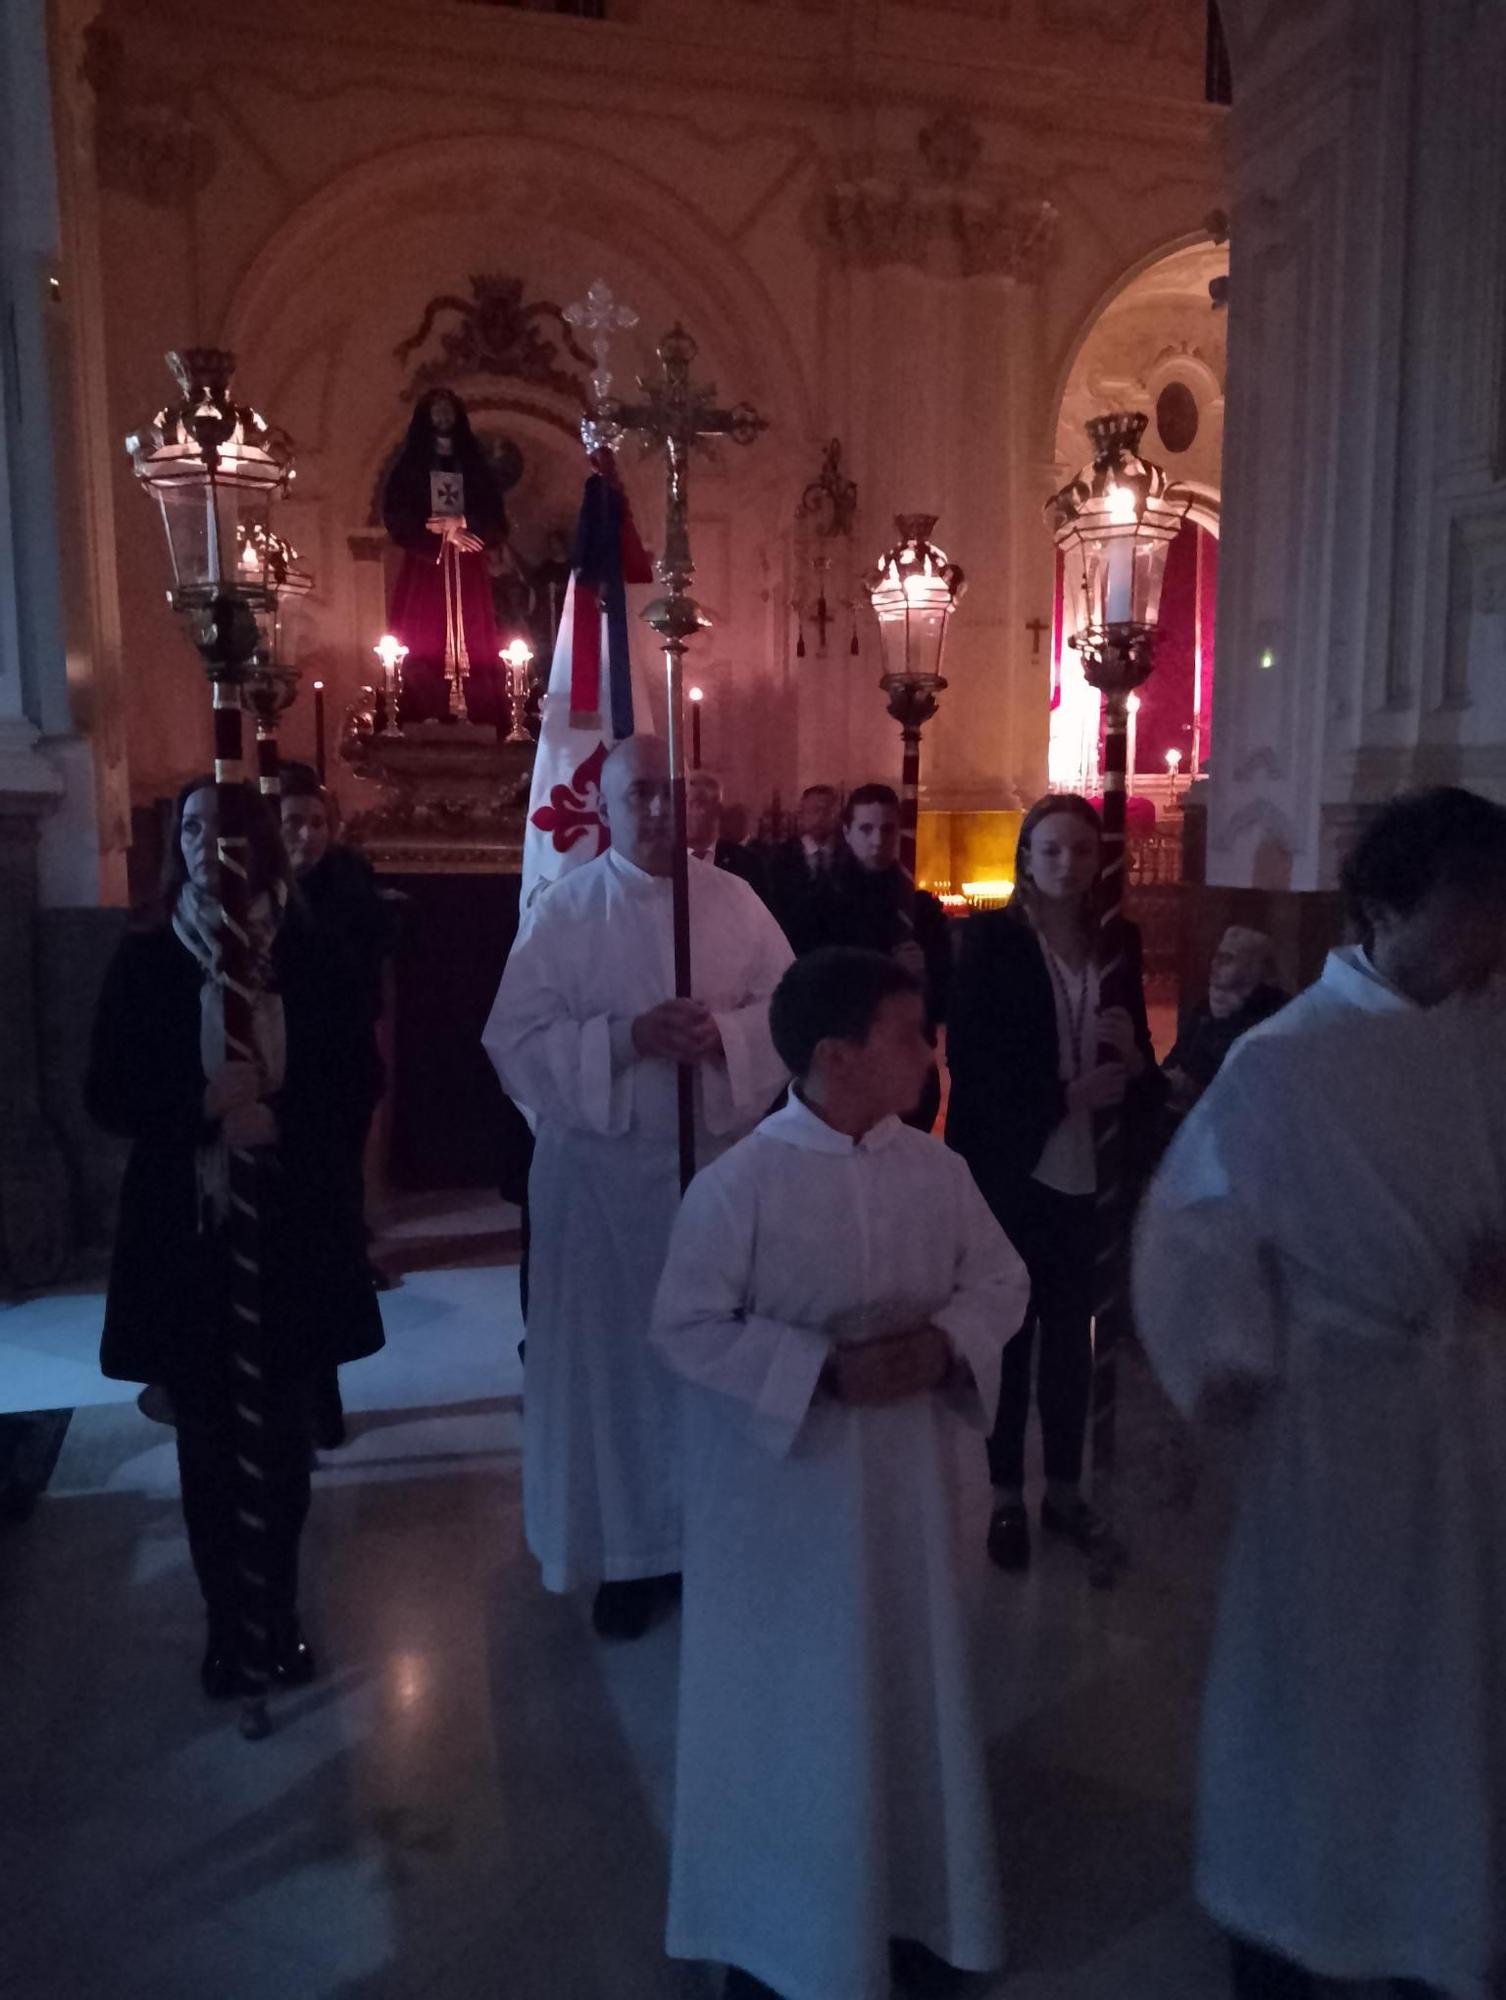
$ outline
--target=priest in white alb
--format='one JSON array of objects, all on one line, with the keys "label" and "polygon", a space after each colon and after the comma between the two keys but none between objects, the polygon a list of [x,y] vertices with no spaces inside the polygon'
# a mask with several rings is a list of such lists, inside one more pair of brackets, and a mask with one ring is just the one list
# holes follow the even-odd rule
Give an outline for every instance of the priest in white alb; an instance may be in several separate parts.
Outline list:
[{"label": "priest in white alb", "polygon": [[1506,1993],[1506,1014],[1479,995],[1387,1012],[1344,1006],[1312,1012],[1302,1032],[1252,1032],[1184,1125],[1152,1186],[1139,1223],[1135,1269],[1136,1325],[1164,1384],[1183,1411],[1231,1414],[1248,1430],[1205,1701],[1197,1865],[1199,1899],[1232,1936],[1236,2000],[1381,1992],[1477,2000]]},{"label": "priest in white alb", "polygon": [[1003,1954],[998,1866],[973,1671],[967,1554],[987,1519],[990,1498],[979,1444],[996,1403],[1002,1346],[1024,1318],[1029,1279],[959,1156],[903,1124],[932,1063],[918,982],[882,954],[829,948],[804,957],[782,980],[771,1011],[775,1043],[798,1080],[787,1105],[693,1182],[675,1227],[654,1318],[654,1346],[686,1384],[686,1528],[678,1756],[667,1942],[671,1955],[728,1964],[727,1996],[775,1993],[783,2000],[887,2000],[892,1944],[978,1972],[997,1967]]},{"label": "priest in white alb", "polygon": [[776,923],[746,883],[701,863],[689,864],[693,1000],[675,998],[671,874],[673,827],[666,751],[660,738],[638,735],[618,745],[602,768],[600,798],[612,846],[602,856],[562,876],[535,903],[509,957],[483,1041],[505,1089],[537,1126],[529,1187],[532,1240],[524,1399],[524,1512],[526,1537],[550,1591],[597,1585],[594,1617],[602,1636],[637,1637],[681,1568],[681,1443],[676,1385],[646,1345],[650,1309],[678,1202],[677,1065],[695,1069],[697,1161],[709,1161],[759,1121],[786,1081],[768,1034],[768,1002],[791,953]]}]

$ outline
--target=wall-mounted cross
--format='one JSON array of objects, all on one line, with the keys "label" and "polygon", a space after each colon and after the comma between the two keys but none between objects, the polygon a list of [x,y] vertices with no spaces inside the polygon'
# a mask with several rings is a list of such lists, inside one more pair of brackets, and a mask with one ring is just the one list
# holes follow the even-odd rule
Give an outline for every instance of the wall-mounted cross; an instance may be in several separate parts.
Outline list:
[{"label": "wall-mounted cross", "polygon": [[1042,636],[1051,630],[1051,623],[1037,617],[1025,622],[1025,629],[1033,634],[1032,659],[1039,659]]}]

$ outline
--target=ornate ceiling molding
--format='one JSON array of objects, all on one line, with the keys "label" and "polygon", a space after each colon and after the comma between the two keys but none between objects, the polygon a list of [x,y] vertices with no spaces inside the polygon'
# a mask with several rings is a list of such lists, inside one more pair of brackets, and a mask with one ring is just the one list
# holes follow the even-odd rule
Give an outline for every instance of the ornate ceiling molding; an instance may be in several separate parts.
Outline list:
[{"label": "ornate ceiling molding", "polygon": [[[430,387],[476,377],[510,378],[553,393],[582,408],[586,402],[586,375],[592,360],[577,342],[561,307],[552,301],[524,302],[522,279],[494,273],[471,275],[469,298],[454,292],[429,299],[416,330],[394,349],[394,358],[403,366],[428,343],[442,315],[455,315],[450,325],[439,334],[438,350],[413,368],[404,394],[412,401]],[[547,325],[555,337],[541,330]]]},{"label": "ornate ceiling molding", "polygon": [[217,153],[211,135],[192,118],[187,91],[171,89],[129,57],[119,34],[97,16],[84,30],[78,74],[93,96],[93,142],[96,173],[101,188],[130,196],[156,208],[174,208],[209,184],[217,167]]},{"label": "ornate ceiling molding", "polygon": [[984,143],[974,123],[962,115],[947,113],[930,120],[917,135],[918,164],[861,159],[845,162],[825,191],[820,208],[820,239],[846,263],[866,270],[898,265],[952,277],[996,276],[1020,283],[1038,282],[1055,247],[1059,211],[1037,191],[977,173]]}]

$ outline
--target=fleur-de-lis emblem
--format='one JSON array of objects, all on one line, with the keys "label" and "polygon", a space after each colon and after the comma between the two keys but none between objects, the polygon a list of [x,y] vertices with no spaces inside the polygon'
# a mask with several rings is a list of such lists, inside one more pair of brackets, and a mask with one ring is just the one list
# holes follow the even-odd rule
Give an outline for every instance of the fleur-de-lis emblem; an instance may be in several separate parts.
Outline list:
[{"label": "fleur-de-lis emblem", "polygon": [[601,742],[591,754],[575,771],[569,784],[560,783],[552,786],[549,800],[532,815],[531,824],[551,837],[555,851],[564,855],[584,839],[594,840],[594,856],[602,853],[608,844],[608,835],[599,813],[601,774],[607,754],[606,742]]}]

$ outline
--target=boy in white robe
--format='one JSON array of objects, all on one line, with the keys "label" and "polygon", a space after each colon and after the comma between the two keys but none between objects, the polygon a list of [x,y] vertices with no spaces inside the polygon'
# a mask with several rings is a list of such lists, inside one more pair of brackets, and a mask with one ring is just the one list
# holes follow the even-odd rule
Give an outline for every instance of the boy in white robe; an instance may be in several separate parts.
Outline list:
[{"label": "boy in white robe", "polygon": [[1506,1238],[1506,1015],[1480,998],[1388,1013],[1341,1007],[1296,1035],[1273,1028],[1248,1037],[1175,1140],[1141,1212],[1135,1264],[1136,1324],[1166,1388],[1185,1413],[1234,1398],[1249,1413],[1237,1528],[1227,1557],[1204,1708],[1197,1871],[1199,1900],[1233,1936],[1237,2000],[1382,1990],[1478,2000],[1506,1991],[1506,1337],[1500,1269]]},{"label": "boy in white robe", "polygon": [[650,1337],[667,1366],[687,1381],[684,1627],[668,1952],[732,1965],[727,1993],[775,1991],[785,2000],[880,2000],[889,1993],[891,1939],[909,1939],[956,1967],[991,1970],[1003,1957],[997,1866],[960,1571],[989,1508],[976,1442],[994,1409],[1002,1344],[1023,1317],[1029,1280],[959,1157],[903,1124],[931,1062],[918,983],[888,958],[862,951],[822,950],[796,963],[778,986],[769,1015],[775,1046],[798,1080],[788,1104],[693,1182],[674,1228]]}]

